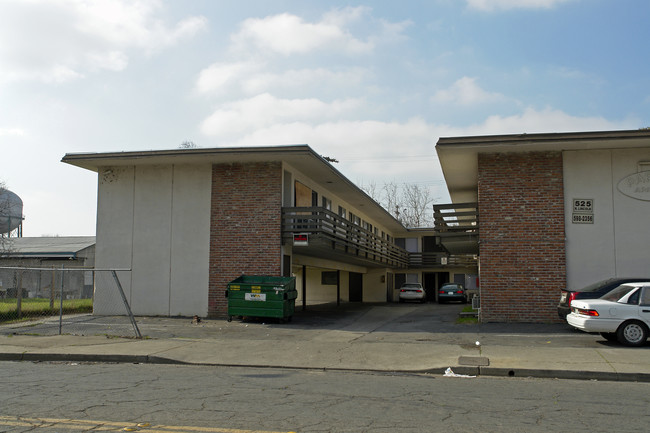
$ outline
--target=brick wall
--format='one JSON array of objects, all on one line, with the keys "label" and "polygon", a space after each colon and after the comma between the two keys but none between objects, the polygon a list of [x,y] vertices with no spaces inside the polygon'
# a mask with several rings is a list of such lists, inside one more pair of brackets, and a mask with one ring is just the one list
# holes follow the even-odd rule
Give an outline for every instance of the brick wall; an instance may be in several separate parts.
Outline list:
[{"label": "brick wall", "polygon": [[218,164],[213,166],[212,184],[209,293],[208,312],[209,317],[224,317],[227,313],[227,300],[224,295],[228,283],[243,274],[281,276],[281,204],[282,168],[279,162],[265,163],[235,164]]},{"label": "brick wall", "polygon": [[557,307],[561,288],[565,287],[566,277],[562,161],[562,152],[527,152],[529,153],[480,154],[478,161],[478,184],[480,231],[481,320],[505,322],[558,322]]}]

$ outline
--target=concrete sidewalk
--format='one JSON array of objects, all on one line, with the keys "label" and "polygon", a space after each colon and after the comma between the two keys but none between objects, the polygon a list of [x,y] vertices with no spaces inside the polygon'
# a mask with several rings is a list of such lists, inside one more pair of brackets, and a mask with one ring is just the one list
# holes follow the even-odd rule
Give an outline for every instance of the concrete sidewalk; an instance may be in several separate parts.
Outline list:
[{"label": "concrete sidewalk", "polygon": [[[197,324],[186,318],[137,318],[143,339],[108,337],[104,335],[41,335],[38,328],[46,323],[28,325],[30,335],[23,335],[25,324],[0,327],[0,361],[44,361],[166,363],[220,366],[244,366],[443,374],[448,367],[456,374],[483,376],[540,377],[650,382],[650,346],[630,348],[607,342],[598,336],[574,331],[565,325],[484,324],[465,325],[453,323],[458,310],[455,306],[419,305],[369,305],[344,307],[333,311],[315,309],[297,313],[292,323],[282,324],[272,320],[254,319],[242,321],[204,320]],[[82,324],[89,329],[124,326],[124,318],[89,316]]]}]

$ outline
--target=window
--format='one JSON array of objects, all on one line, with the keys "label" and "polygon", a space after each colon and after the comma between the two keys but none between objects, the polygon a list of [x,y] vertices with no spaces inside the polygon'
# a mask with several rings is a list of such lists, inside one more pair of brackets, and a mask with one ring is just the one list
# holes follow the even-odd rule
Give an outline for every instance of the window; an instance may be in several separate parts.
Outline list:
[{"label": "window", "polygon": [[345,219],[346,217],[347,219],[346,209],[341,206],[338,206],[338,215]]},{"label": "window", "polygon": [[321,276],[321,284],[324,285],[337,285],[338,283],[338,273],[335,271],[322,271]]},{"label": "window", "polygon": [[322,196],[321,199],[322,207],[328,210],[331,210],[332,206],[332,201],[324,196]]},{"label": "window", "polygon": [[643,293],[641,297],[641,300],[640,305],[645,306],[650,306],[650,286],[645,286],[647,287],[643,287]]}]

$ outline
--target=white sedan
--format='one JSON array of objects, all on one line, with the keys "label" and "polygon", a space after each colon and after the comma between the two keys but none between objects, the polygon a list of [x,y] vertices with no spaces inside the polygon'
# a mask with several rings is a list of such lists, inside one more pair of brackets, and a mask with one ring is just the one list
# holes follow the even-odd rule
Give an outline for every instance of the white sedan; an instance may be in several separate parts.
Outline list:
[{"label": "white sedan", "polygon": [[571,312],[567,317],[567,322],[572,326],[586,332],[597,332],[610,341],[616,341],[629,346],[639,346],[644,345],[648,337],[650,326],[650,282],[641,282],[637,283],[627,283],[620,286],[598,299],[574,300],[571,304]]},{"label": "white sedan", "polygon": [[426,302],[426,294],[421,284],[419,283],[405,283],[400,287],[399,298],[399,302],[403,302],[407,300],[412,300],[417,301],[422,303]]}]

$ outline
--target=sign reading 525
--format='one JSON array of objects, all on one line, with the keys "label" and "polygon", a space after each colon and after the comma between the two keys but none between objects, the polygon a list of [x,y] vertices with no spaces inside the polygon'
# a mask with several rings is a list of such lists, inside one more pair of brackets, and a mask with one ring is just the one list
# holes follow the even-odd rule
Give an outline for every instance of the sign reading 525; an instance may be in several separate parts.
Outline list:
[{"label": "sign reading 525", "polygon": [[573,199],[573,211],[576,212],[593,212],[593,199]]}]

